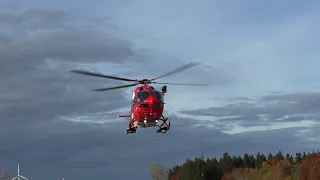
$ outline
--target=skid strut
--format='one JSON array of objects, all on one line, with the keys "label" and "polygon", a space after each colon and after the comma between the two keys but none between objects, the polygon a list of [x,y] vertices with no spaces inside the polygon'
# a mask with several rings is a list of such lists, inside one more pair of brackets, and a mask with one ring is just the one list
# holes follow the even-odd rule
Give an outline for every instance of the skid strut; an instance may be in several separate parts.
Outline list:
[{"label": "skid strut", "polygon": [[133,123],[131,122],[129,122],[129,126],[126,131],[126,135],[130,133],[136,133],[136,131],[137,127],[133,126]]},{"label": "skid strut", "polygon": [[160,126],[159,125],[155,125],[159,127],[159,129],[158,128],[157,133],[161,133],[165,134],[170,128],[170,121],[168,121],[168,118],[164,118],[164,117],[162,114],[159,120],[163,122],[162,123]]}]

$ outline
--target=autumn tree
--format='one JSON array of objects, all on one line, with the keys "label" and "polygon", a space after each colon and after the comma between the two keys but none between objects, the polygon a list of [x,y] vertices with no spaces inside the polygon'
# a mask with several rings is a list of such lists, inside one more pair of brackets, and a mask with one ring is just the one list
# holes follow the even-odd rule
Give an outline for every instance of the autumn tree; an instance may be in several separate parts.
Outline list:
[{"label": "autumn tree", "polygon": [[319,180],[320,178],[320,153],[314,153],[309,155],[308,155],[305,160],[301,163],[299,176],[299,180]]},{"label": "autumn tree", "polygon": [[152,180],[167,180],[168,178],[169,173],[169,169],[167,168],[163,165],[158,163],[154,163],[154,165],[153,163],[149,170],[149,175]]}]

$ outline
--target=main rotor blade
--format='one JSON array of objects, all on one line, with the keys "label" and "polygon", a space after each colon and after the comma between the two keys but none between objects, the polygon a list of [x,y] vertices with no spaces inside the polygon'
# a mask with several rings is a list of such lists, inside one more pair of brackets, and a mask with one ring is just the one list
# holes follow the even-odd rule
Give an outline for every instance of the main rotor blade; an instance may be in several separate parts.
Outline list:
[{"label": "main rotor blade", "polygon": [[139,84],[140,83],[136,83],[132,84],[126,85],[111,87],[107,88],[103,88],[91,90],[92,91],[105,91],[110,90],[123,88],[128,87],[135,86]]},{"label": "main rotor blade", "polygon": [[167,76],[180,72],[193,67],[198,65],[201,64],[196,62],[192,62],[187,64],[186,64],[169,72],[165,74],[163,74],[163,75],[156,78],[149,80],[151,81]]},{"label": "main rotor blade", "polygon": [[193,86],[207,86],[210,84],[200,84],[194,83],[196,84],[191,83],[193,84],[185,83],[164,83],[152,82],[150,83],[159,84],[163,84],[178,85]]},{"label": "main rotor blade", "polygon": [[130,79],[117,77],[113,76],[105,75],[103,74],[90,72],[81,70],[72,70],[69,72],[80,74],[93,76],[107,78],[112,79],[125,81],[132,82],[136,82],[137,80]]}]

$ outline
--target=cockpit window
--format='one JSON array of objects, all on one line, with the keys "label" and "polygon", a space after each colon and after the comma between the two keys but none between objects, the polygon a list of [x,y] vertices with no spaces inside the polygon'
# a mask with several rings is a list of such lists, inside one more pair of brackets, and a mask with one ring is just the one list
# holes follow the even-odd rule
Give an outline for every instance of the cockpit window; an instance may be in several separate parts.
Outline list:
[{"label": "cockpit window", "polygon": [[152,92],[151,90],[152,95],[162,102],[164,101],[164,98],[161,92],[153,90]]},{"label": "cockpit window", "polygon": [[146,90],[143,90],[138,92],[138,97],[142,103],[143,102],[147,100],[146,99],[150,96],[150,92]]}]

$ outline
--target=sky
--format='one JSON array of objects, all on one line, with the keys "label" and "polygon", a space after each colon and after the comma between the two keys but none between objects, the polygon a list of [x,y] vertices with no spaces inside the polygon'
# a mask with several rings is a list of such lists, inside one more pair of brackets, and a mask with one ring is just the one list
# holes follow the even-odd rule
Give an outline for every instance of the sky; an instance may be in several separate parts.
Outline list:
[{"label": "sky", "polygon": [[[30,179],[75,179],[82,180],[105,177],[110,180],[125,179],[141,180],[148,179],[148,170],[152,163],[161,163],[168,167],[181,164],[188,158],[199,157],[202,152],[208,157],[219,157],[225,152],[237,155],[248,153],[275,153],[280,150],[285,153],[319,150],[320,140],[319,132],[320,100],[320,74],[318,70],[320,53],[319,1],[286,0],[281,2],[273,0],[210,0],[197,1],[167,0],[159,1],[145,0],[101,1],[95,0],[43,1],[1,0],[0,5],[0,85],[0,163],[7,173],[15,173],[18,163],[22,175]],[[124,136],[129,119],[115,117],[129,112],[132,88],[103,92],[92,92],[91,89],[125,84],[123,82],[71,74],[68,70],[81,69],[136,79],[157,77],[188,62],[199,62],[201,65],[162,79],[161,82],[195,83],[210,83],[207,87],[168,86],[168,92],[165,97],[166,106],[164,115],[170,118],[172,127],[167,134],[157,134],[155,128],[138,130],[137,134]]]}]

